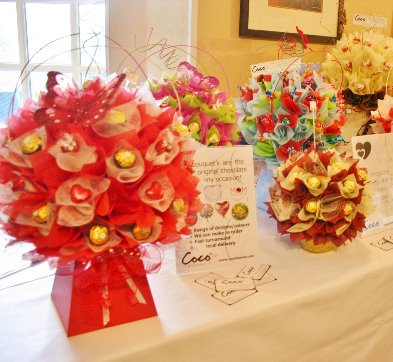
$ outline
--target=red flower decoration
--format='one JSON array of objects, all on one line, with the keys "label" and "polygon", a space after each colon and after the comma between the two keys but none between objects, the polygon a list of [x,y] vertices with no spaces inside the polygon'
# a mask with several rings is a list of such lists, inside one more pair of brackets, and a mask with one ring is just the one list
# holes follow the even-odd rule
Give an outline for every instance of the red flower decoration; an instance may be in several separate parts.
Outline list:
[{"label": "red flower decoration", "polygon": [[288,92],[284,92],[283,94],[282,92],[281,98],[284,108],[290,113],[292,114],[299,115],[301,114],[301,110],[299,106],[292,98],[290,93]]},{"label": "red flower decoration", "polygon": [[263,136],[264,133],[269,133],[273,132],[275,125],[275,123],[273,117],[271,113],[264,114],[266,115],[256,117],[256,124],[260,135]]},{"label": "red flower decoration", "polygon": [[287,160],[291,154],[297,151],[301,151],[303,142],[298,142],[291,140],[285,144],[279,147],[276,152],[277,157],[282,160]]}]

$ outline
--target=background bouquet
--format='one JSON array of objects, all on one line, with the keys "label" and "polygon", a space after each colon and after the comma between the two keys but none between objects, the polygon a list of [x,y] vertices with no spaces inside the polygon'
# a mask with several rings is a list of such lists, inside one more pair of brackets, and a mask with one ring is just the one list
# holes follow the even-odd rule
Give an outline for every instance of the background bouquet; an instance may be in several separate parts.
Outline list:
[{"label": "background bouquet", "polygon": [[169,106],[177,110],[182,117],[176,129],[181,133],[190,133],[193,138],[197,141],[208,146],[222,146],[235,144],[239,141],[238,130],[236,122],[234,105],[231,99],[228,99],[226,93],[218,91],[219,83],[218,79],[212,76],[203,76],[197,69],[187,62],[183,62],[179,64],[177,71],[172,77],[164,72],[160,80],[153,80],[149,81],[149,85],[153,94],[156,99],[161,101],[161,107]]},{"label": "background bouquet", "polygon": [[241,88],[241,98],[237,101],[238,123],[245,141],[249,144],[254,145],[254,154],[263,158],[272,165],[277,165],[288,158],[292,152],[300,151],[308,148],[313,138],[313,112],[310,108],[310,102],[316,101],[315,118],[315,134],[318,149],[325,149],[333,147],[342,142],[341,129],[346,120],[340,93],[334,87],[327,83],[314,71],[306,70],[300,75],[299,70],[294,69],[288,72],[263,75],[251,80],[249,85]]},{"label": "background bouquet", "polygon": [[326,60],[322,65],[323,74],[331,81],[343,90],[343,94],[346,102],[358,109],[363,110],[374,110],[377,106],[377,100],[383,98],[385,86],[393,84],[393,78],[388,79],[389,72],[393,65],[393,38],[385,36],[372,30],[368,30],[361,34],[357,33],[353,34],[343,35],[341,39],[327,56]]}]

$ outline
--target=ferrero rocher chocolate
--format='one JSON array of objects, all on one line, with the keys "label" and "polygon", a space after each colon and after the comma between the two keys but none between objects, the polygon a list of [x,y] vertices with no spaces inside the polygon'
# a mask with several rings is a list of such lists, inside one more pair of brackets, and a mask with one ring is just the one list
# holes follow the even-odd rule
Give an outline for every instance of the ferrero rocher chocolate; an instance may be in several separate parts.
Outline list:
[{"label": "ferrero rocher chocolate", "polygon": [[183,134],[188,134],[189,132],[188,127],[186,125],[179,123],[180,124],[176,124],[175,129],[178,133]]},{"label": "ferrero rocher chocolate", "polygon": [[126,150],[122,149],[115,152],[114,156],[114,160],[117,166],[121,168],[130,168],[134,165],[136,158],[135,153],[130,150]]},{"label": "ferrero rocher chocolate", "polygon": [[200,131],[200,125],[196,122],[192,122],[188,124],[188,128],[190,132],[197,133]]},{"label": "ferrero rocher chocolate", "polygon": [[51,211],[48,205],[45,205],[32,212],[32,217],[35,222],[42,224],[47,222],[49,218]]},{"label": "ferrero rocher chocolate", "polygon": [[21,143],[21,149],[24,154],[32,154],[38,151],[42,148],[42,141],[40,137],[34,134],[33,134],[24,138]]},{"label": "ferrero rocher chocolate", "polygon": [[350,180],[348,180],[344,181],[344,184],[343,184],[347,191],[351,193],[355,191],[355,182],[354,182]]},{"label": "ferrero rocher chocolate", "polygon": [[109,231],[107,227],[103,225],[95,225],[90,228],[89,233],[89,239],[92,244],[96,246],[100,246],[106,243],[109,239]]},{"label": "ferrero rocher chocolate", "polygon": [[344,207],[344,212],[346,216],[350,215],[351,214],[353,210],[352,206],[348,203],[346,203]]},{"label": "ferrero rocher chocolate", "polygon": [[313,188],[319,188],[321,186],[321,182],[319,178],[315,176],[311,176],[307,181],[308,185]]},{"label": "ferrero rocher chocolate", "polygon": [[361,168],[358,172],[359,177],[364,181],[366,181],[368,176],[367,174],[368,173],[363,170]]},{"label": "ferrero rocher chocolate", "polygon": [[218,135],[214,133],[213,135],[212,133],[212,135],[208,137],[208,144],[218,145],[220,141]]},{"label": "ferrero rocher chocolate", "polygon": [[133,233],[135,239],[139,241],[143,240],[147,238],[151,235],[152,229],[149,227],[140,227],[136,225],[134,225],[132,229],[132,233]]},{"label": "ferrero rocher chocolate", "polygon": [[174,199],[172,203],[173,208],[175,211],[175,212],[179,213],[179,214],[184,212],[185,210],[185,203],[183,199],[179,198],[175,199]]},{"label": "ferrero rocher chocolate", "polygon": [[313,200],[311,200],[307,202],[305,208],[307,212],[312,213],[313,213],[313,214],[317,212],[317,208],[318,206],[317,201]]},{"label": "ferrero rocher chocolate", "polygon": [[117,110],[110,110],[109,113],[109,119],[112,124],[122,124],[126,123],[126,117],[124,113]]},{"label": "ferrero rocher chocolate", "polygon": [[339,162],[333,162],[331,165],[332,168],[336,170],[341,171],[343,169],[343,165]]}]

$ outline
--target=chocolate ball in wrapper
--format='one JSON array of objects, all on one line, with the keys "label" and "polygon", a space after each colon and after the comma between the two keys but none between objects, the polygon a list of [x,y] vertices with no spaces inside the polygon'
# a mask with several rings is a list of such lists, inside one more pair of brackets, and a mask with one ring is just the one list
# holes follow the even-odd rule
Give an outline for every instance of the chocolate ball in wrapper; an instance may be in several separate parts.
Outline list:
[{"label": "chocolate ball in wrapper", "polygon": [[100,246],[106,243],[109,239],[109,231],[107,227],[103,225],[95,225],[90,228],[89,233],[89,239],[92,244],[96,246]]},{"label": "chocolate ball in wrapper", "polygon": [[132,229],[132,233],[136,240],[141,241],[142,241],[146,239],[151,235],[152,231],[153,230],[149,227],[140,227],[136,225],[134,225]]},{"label": "chocolate ball in wrapper", "polygon": [[306,203],[306,207],[305,208],[307,212],[314,214],[317,212],[318,205],[317,201],[313,200],[311,200]]},{"label": "chocolate ball in wrapper", "polygon": [[321,182],[319,178],[315,176],[310,177],[307,181],[307,183],[310,187],[315,188],[320,188],[321,184]]},{"label": "chocolate ball in wrapper", "polygon": [[38,223],[46,223],[48,220],[50,216],[51,211],[48,205],[44,205],[38,209],[34,211],[33,210],[32,216],[33,220],[37,222]]},{"label": "chocolate ball in wrapper", "polygon": [[32,134],[24,138],[21,143],[21,149],[23,153],[28,155],[34,153],[38,151],[42,148],[42,141],[40,137],[36,135]]},{"label": "chocolate ball in wrapper", "polygon": [[344,186],[347,190],[348,192],[353,193],[355,190],[356,186],[355,182],[354,182],[350,180],[346,180],[345,182],[344,180]]},{"label": "chocolate ball in wrapper", "polygon": [[134,165],[136,158],[135,154],[131,151],[129,150],[120,150],[116,151],[113,157],[115,162],[118,167],[123,168],[130,168]]}]

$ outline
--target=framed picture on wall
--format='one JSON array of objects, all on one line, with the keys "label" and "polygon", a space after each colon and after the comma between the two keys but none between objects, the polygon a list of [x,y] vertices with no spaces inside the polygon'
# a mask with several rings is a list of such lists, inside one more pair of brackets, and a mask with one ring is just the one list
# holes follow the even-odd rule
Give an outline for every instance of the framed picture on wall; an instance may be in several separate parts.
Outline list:
[{"label": "framed picture on wall", "polygon": [[345,22],[344,0],[241,0],[239,35],[245,37],[275,39],[282,38],[284,34],[288,35],[292,35],[296,34],[296,26],[306,34],[310,42],[325,43],[335,43],[341,36]]}]

